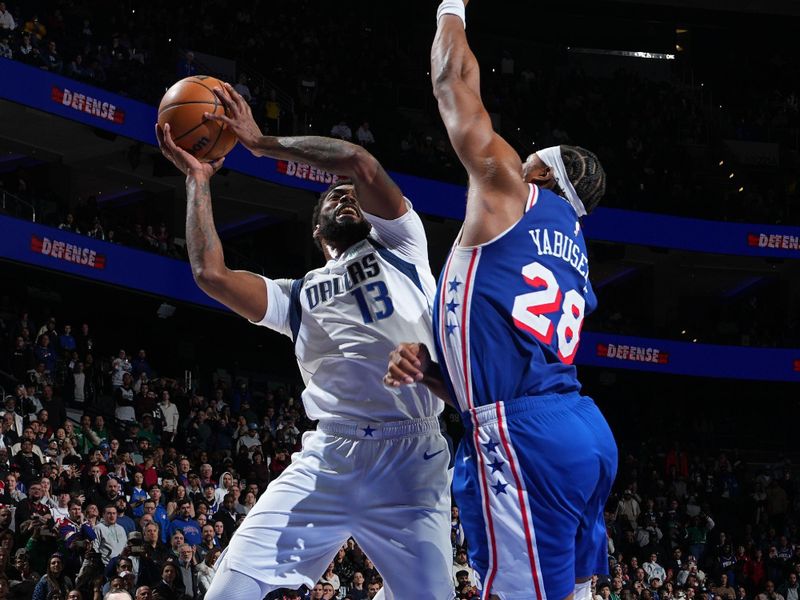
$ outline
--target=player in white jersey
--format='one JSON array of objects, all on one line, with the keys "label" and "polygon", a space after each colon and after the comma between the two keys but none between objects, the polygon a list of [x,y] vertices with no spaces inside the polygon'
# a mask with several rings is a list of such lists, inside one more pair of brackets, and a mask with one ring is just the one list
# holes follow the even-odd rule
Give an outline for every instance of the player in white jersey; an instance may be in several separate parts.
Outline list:
[{"label": "player in white jersey", "polygon": [[326,264],[297,280],[273,280],[245,272],[227,270],[211,213],[210,178],[222,163],[201,163],[175,146],[168,131],[157,131],[162,151],[187,177],[187,244],[195,279],[206,293],[258,325],[267,326],[292,338],[306,388],[302,397],[309,417],[320,420],[316,431],[304,434],[302,451],[294,455],[290,466],[268,488],[240,526],[221,558],[206,600],[256,600],[275,588],[315,584],[346,539],[353,535],[384,577],[386,598],[452,599],[450,530],[449,453],[437,421],[443,404],[423,386],[391,389],[382,384],[387,354],[400,342],[413,336],[431,343],[431,308],[436,285],[427,260],[427,242],[420,218],[375,158],[362,148],[343,141],[317,137],[279,138],[261,135],[246,102],[229,86],[215,91],[229,116],[217,119],[225,122],[253,154],[304,162],[348,177],[353,182],[334,185],[322,195],[314,214],[314,237],[325,254]]}]

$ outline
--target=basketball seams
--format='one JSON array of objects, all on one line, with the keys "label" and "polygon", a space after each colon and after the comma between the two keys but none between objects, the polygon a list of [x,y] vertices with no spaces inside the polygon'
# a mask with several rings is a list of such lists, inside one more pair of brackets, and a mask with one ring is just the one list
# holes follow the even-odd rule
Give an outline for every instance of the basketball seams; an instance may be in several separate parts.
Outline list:
[{"label": "basketball seams", "polygon": [[[202,86],[203,87],[209,91],[216,100],[216,93],[215,95],[212,88],[210,88],[201,81],[196,81],[197,78],[191,77],[193,78],[186,78],[186,83],[191,83]],[[221,82],[218,81],[220,80],[216,80],[220,85],[221,87]]]},{"label": "basketball seams", "polygon": [[[170,121],[166,114],[175,109],[185,105],[208,105],[206,112],[217,115],[217,108],[222,107],[222,114],[228,114],[224,106],[210,87],[196,78],[186,78],[182,82],[195,84],[205,89],[211,94],[210,98],[198,100],[180,100],[181,97],[197,97],[197,92],[188,91],[195,88],[185,88],[173,95],[173,101],[163,107],[159,107],[158,116],[160,122]],[[200,148],[200,153],[194,153],[188,148],[183,148],[201,160],[216,160],[207,157],[213,156],[227,128],[223,124],[203,118],[197,123],[173,138],[176,143],[196,133],[203,125],[207,128],[205,134],[200,133],[196,135],[210,138],[211,143],[205,148]],[[216,136],[212,130],[211,122],[217,126]],[[209,79],[219,84],[218,80],[209,77]],[[201,106],[197,106],[194,111],[202,110]],[[187,126],[195,119],[190,117]],[[219,149],[224,151],[224,146]],[[193,144],[187,142],[190,147]],[[184,117],[183,122],[187,122]],[[175,116],[170,118],[174,120]]]},{"label": "basketball seams", "polygon": [[199,128],[207,125],[207,121],[203,121],[190,129],[186,131],[179,136],[173,138],[173,142],[177,142],[189,134],[194,132]]},{"label": "basketball seams", "polygon": [[[218,132],[216,137],[211,145],[205,152],[202,156],[196,155],[197,158],[201,160],[206,159],[208,156],[216,146],[221,137],[224,130],[223,128],[223,124],[218,122],[210,121],[218,126]],[[221,106],[215,94],[215,101],[213,114],[216,114],[217,107]],[[223,113],[225,113],[224,106],[223,107]],[[216,160],[214,159],[207,159],[210,160]]]},{"label": "basketball seams", "polygon": [[159,116],[165,112],[172,109],[183,105],[196,104],[208,104],[216,107],[217,105],[213,102],[209,100],[192,100],[190,101],[185,101],[175,102],[167,105],[161,108],[160,109],[158,114]]},{"label": "basketball seams", "polygon": [[[224,130],[221,123],[215,123],[218,127],[218,132],[216,137],[212,145],[208,149],[202,156],[202,159],[213,160],[217,159],[207,159],[208,155],[213,151],[220,139]],[[201,156],[197,156],[198,159],[201,159]]]},{"label": "basketball seams", "polygon": [[[200,127],[208,124],[209,120],[203,119],[201,122],[173,139],[176,142],[183,138],[187,135],[195,131]],[[187,101],[172,105],[172,109],[185,104],[212,104],[211,102],[205,101],[201,102],[197,101]],[[217,97],[214,94],[213,108],[212,113],[216,115],[216,110],[220,105]]]}]

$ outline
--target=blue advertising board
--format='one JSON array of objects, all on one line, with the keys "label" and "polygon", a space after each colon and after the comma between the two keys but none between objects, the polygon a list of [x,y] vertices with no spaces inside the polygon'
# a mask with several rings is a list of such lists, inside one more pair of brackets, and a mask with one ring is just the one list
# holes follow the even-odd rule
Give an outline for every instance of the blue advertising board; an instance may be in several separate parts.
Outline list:
[{"label": "blue advertising board", "polygon": [[[188,263],[5,216],[0,216],[0,258],[60,272],[209,308],[225,308],[204,294],[195,283]],[[684,343],[675,341],[621,336],[584,331],[575,363],[580,365],[641,370],[662,373],[727,378],[800,382],[800,349],[768,349]]]},{"label": "blue advertising board", "polygon": [[[796,259],[800,259],[800,227],[728,223],[600,207],[584,220],[584,228],[588,239],[711,253]],[[0,57],[0,82],[14,82],[14,85],[0,85],[0,97],[155,146],[154,125],[157,113],[155,107],[89,85]],[[324,190],[336,176],[305,164],[254,157],[241,146],[236,146],[226,159],[226,166],[233,170],[277,184],[314,191]],[[421,213],[462,220],[464,214],[466,190],[463,186],[392,172],[391,175]]]},{"label": "blue advertising board", "polygon": [[800,349],[759,348],[717,345],[615,335],[584,331],[581,335],[581,343],[575,361],[579,365],[640,370],[657,373],[737,379],[800,382]]},{"label": "blue advertising board", "polygon": [[207,296],[198,287],[194,281],[189,263],[160,256],[156,254],[102,241],[34,223],[0,215],[0,258],[40,267],[105,283],[128,288],[155,295],[212,308],[223,309],[224,307]]}]

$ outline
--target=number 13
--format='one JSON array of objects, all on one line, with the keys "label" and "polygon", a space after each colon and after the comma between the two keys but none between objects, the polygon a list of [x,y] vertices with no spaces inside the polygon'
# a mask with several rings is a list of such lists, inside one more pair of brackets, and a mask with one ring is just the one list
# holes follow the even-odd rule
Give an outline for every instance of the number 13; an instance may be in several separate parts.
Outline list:
[{"label": "number 13", "polygon": [[532,262],[522,267],[522,275],[526,282],[537,291],[516,296],[512,311],[512,317],[516,326],[532,334],[545,345],[551,345],[554,330],[553,321],[545,315],[561,309],[561,315],[555,328],[558,342],[558,355],[560,360],[567,364],[572,364],[579,343],[580,333],[584,318],[585,300],[576,290],[569,290],[563,296],[552,271],[539,262]]}]

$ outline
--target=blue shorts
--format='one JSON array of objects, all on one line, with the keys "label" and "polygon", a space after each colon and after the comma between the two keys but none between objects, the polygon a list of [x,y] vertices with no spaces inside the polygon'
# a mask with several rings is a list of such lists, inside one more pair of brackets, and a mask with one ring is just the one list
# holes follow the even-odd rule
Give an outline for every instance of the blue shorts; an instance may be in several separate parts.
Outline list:
[{"label": "blue shorts", "polygon": [[469,546],[470,561],[482,580],[482,599],[492,593],[504,600],[562,600],[573,592],[575,579],[608,572],[607,541],[603,511],[617,470],[617,447],[607,422],[592,400],[577,394],[520,398],[475,408],[463,414],[466,431],[455,461],[453,490]]}]

